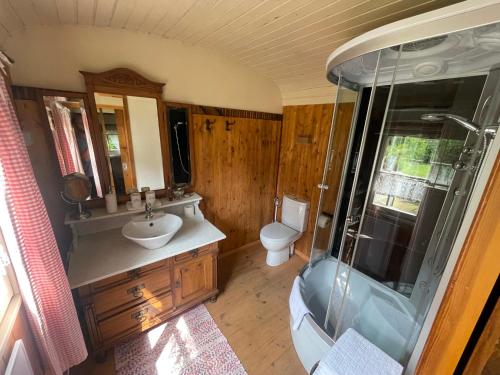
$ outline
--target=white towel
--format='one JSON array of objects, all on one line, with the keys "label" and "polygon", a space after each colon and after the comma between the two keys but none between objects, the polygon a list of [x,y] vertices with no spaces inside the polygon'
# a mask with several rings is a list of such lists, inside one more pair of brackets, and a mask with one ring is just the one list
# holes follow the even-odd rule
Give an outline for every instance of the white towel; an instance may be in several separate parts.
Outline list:
[{"label": "white towel", "polygon": [[300,276],[296,276],[294,281],[289,299],[289,306],[292,319],[292,326],[293,330],[297,330],[302,322],[303,317],[307,314],[312,314],[305,303],[302,297],[301,290],[301,284],[302,280]]},{"label": "white towel", "polygon": [[313,375],[402,375],[403,367],[392,358],[353,329],[349,328],[336,342],[319,364]]}]

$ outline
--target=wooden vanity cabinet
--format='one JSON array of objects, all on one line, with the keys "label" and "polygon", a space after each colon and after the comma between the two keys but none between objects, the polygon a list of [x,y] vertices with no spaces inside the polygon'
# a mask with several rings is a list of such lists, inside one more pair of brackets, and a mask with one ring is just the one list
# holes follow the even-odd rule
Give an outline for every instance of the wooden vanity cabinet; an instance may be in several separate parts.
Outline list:
[{"label": "wooden vanity cabinet", "polygon": [[91,349],[97,360],[104,355],[105,351],[117,343],[128,339],[137,334],[145,331],[186,310],[210,298],[215,299],[218,292],[217,285],[217,268],[218,244],[215,243],[142,267],[123,273],[78,288],[78,305],[83,315]]}]

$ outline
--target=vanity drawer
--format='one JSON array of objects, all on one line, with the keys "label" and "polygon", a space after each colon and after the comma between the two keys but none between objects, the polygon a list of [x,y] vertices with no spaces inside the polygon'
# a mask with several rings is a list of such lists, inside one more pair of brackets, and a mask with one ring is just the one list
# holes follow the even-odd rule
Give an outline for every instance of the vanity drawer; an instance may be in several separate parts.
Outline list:
[{"label": "vanity drawer", "polygon": [[107,289],[112,288],[119,285],[121,286],[125,283],[127,283],[131,280],[136,280],[146,275],[161,269],[163,268],[168,269],[170,266],[170,259],[167,259],[157,262],[141,267],[125,272],[107,278],[79,288],[79,295],[83,297],[91,294],[98,293]]},{"label": "vanity drawer", "polygon": [[145,301],[158,294],[169,291],[171,286],[171,277],[169,268],[165,268],[149,273],[144,276],[140,277],[107,289],[90,297],[91,301],[94,305],[94,310],[98,320],[105,318],[106,313],[119,308],[123,309]]},{"label": "vanity drawer", "polygon": [[135,307],[126,310],[116,315],[97,323],[101,338],[104,344],[117,341],[132,334],[144,331],[156,325],[162,321],[163,317],[173,309],[173,300],[171,292],[168,292],[152,298],[145,302]]},{"label": "vanity drawer", "polygon": [[175,256],[174,259],[175,262],[182,262],[186,261],[191,260],[200,256],[202,256],[214,251],[217,251],[218,247],[218,246],[217,242],[211,244],[180,254]]}]

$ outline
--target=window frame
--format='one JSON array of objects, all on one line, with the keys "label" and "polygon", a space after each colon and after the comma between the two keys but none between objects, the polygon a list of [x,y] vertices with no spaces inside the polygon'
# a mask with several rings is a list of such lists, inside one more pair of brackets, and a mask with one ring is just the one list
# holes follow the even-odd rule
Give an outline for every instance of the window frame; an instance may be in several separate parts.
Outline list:
[{"label": "window frame", "polygon": [[7,265],[0,264],[0,267],[4,267],[7,274],[7,277],[11,286],[13,294],[6,309],[4,314],[0,318],[0,358],[3,358],[6,352],[11,334],[20,311],[22,300],[19,291],[19,289],[15,273],[7,253],[7,248],[1,229],[0,230],[0,251],[5,252],[5,257],[9,260]]}]

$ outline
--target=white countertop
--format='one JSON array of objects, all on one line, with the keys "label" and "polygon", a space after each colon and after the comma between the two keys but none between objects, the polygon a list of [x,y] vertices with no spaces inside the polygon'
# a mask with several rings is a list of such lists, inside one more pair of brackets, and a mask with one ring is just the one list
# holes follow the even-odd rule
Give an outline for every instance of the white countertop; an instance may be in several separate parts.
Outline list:
[{"label": "white countertop", "polygon": [[189,251],[226,238],[225,234],[223,233],[207,220],[199,221],[182,217],[184,222],[181,228],[169,243],[159,249],[151,250],[146,249],[123,237],[121,233],[121,228],[86,235],[79,238],[79,244],[77,250],[71,255],[68,272],[68,278],[71,289],[104,279],[108,277],[140,267]]}]

